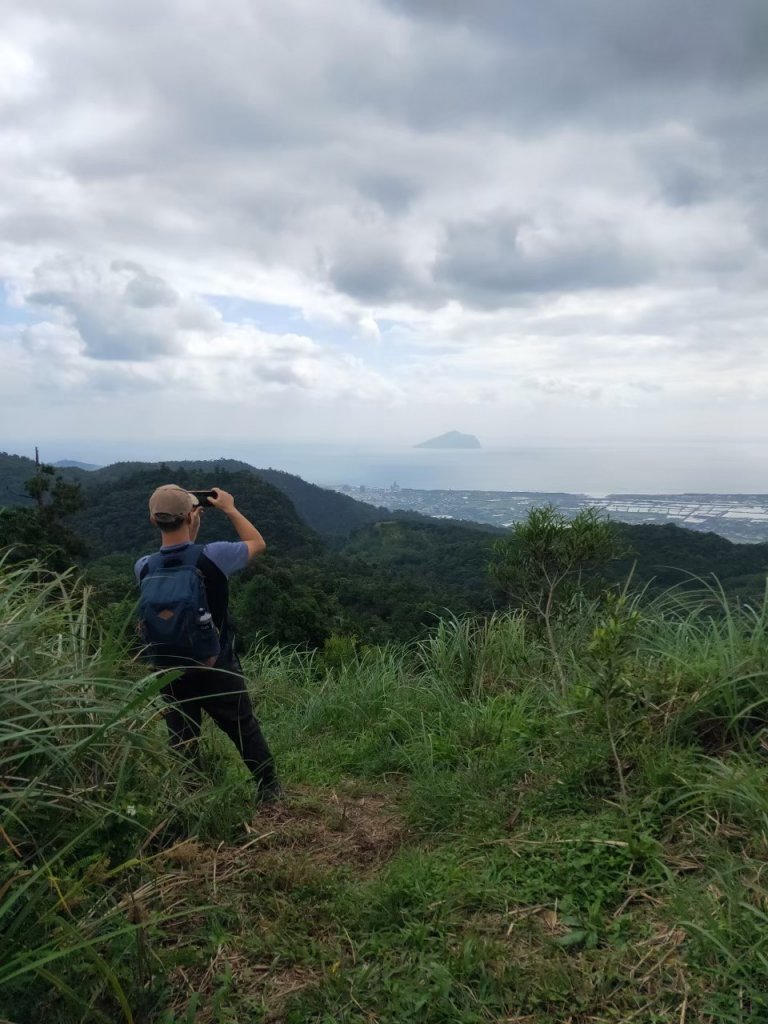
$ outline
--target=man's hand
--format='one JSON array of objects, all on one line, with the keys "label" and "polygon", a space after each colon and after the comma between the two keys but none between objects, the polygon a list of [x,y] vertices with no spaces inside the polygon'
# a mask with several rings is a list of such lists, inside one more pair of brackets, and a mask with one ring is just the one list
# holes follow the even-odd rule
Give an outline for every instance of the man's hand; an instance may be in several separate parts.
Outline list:
[{"label": "man's hand", "polygon": [[229,493],[220,488],[212,488],[213,493],[208,499],[209,504],[213,507],[217,508],[226,513],[232,513],[235,509],[235,504],[233,496]]},{"label": "man's hand", "polygon": [[223,511],[230,519],[238,535],[239,539],[247,545],[249,560],[255,556],[263,553],[266,548],[266,544],[261,534],[246,517],[236,509],[233,496],[220,488],[211,488],[214,493],[208,500],[210,505]]}]

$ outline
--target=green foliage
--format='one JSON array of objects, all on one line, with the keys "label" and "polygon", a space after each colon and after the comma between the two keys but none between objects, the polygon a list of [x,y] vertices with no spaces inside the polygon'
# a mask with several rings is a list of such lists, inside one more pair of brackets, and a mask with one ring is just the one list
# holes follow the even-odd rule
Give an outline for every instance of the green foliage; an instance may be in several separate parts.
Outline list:
[{"label": "green foliage", "polygon": [[[4,896],[0,909],[0,1015],[19,1022],[88,1020],[138,1020],[141,1006],[158,992],[144,986],[146,978],[140,961],[153,930],[162,935],[163,912],[153,913],[140,925],[130,916],[130,895],[147,877],[142,855],[148,841],[167,842],[176,834],[203,827],[211,815],[200,796],[186,789],[153,710],[161,679],[138,676],[127,662],[123,648],[94,631],[86,599],[73,595],[72,579],[40,574],[38,567],[6,563],[0,565],[0,763],[3,786],[0,795],[0,891]],[[219,801],[217,828],[226,827],[227,799]]]},{"label": "green foliage", "polygon": [[[85,567],[85,582],[94,589],[102,623],[123,623],[130,618],[130,606],[135,595],[132,566],[136,557],[157,547],[158,533],[148,520],[147,497],[156,486],[173,478],[184,486],[201,488],[209,484],[213,472],[220,485],[234,492],[241,510],[258,525],[268,540],[268,553],[233,582],[231,607],[244,647],[262,636],[275,643],[319,647],[334,633],[354,634],[367,643],[393,639],[407,640],[424,632],[447,607],[467,612],[489,604],[477,593],[467,597],[459,582],[420,578],[421,566],[414,566],[414,575],[352,555],[329,552],[321,539],[300,520],[286,496],[252,472],[232,472],[219,466],[189,469],[182,465],[156,467],[126,475],[131,463],[99,471],[101,484],[84,489],[86,506],[72,516],[72,525],[86,538],[91,556]],[[237,537],[227,519],[213,511],[205,511],[199,542]],[[24,518],[18,509],[7,514]]]},{"label": "green foliage", "polygon": [[450,613],[439,620],[433,630],[419,645],[417,649],[423,661],[446,685],[456,689],[457,694],[468,697],[495,689],[516,688],[522,671],[530,671],[533,663],[541,660],[541,653],[537,649],[524,617],[518,613],[495,613],[486,618],[461,618]]},{"label": "green foliage", "polygon": [[24,482],[24,488],[30,504],[0,509],[0,549],[9,548],[15,561],[38,559],[54,572],[68,569],[77,557],[82,557],[86,552],[86,546],[65,524],[85,504],[79,483],[67,481],[48,464],[36,464],[35,474]]},{"label": "green foliage", "polygon": [[639,587],[650,584],[658,594],[673,588],[699,589],[702,579],[719,580],[726,592],[744,602],[761,603],[768,569],[768,544],[736,544],[714,533],[700,533],[671,524],[659,525],[632,525],[616,523],[615,529],[626,554],[606,568],[606,575],[612,580],[624,581],[631,570]]},{"label": "green foliage", "polygon": [[419,581],[402,577],[356,560],[353,564],[342,556],[329,555],[312,559],[273,557],[268,553],[233,582],[231,606],[239,633],[248,640],[267,637],[272,643],[321,647],[332,634],[354,634],[366,643],[407,640],[424,633],[445,608],[450,596]]},{"label": "green foliage", "polygon": [[377,508],[339,493],[307,482],[295,475],[273,469],[260,469],[255,471],[261,479],[278,489],[291,501],[298,515],[311,529],[324,536],[345,536],[364,525],[391,517],[391,513],[385,508]]},{"label": "green foliage", "polygon": [[[149,522],[148,499],[155,487],[170,481],[191,489],[202,489],[210,484],[210,473],[158,466],[126,477],[119,476],[96,489],[93,484],[85,491],[86,505],[73,519],[73,528],[86,539],[93,558],[124,553],[136,557],[155,548],[158,542],[158,530]],[[318,537],[301,522],[289,500],[252,473],[236,473],[218,472],[217,483],[236,495],[239,508],[263,529],[271,551],[284,555],[305,555],[319,552],[322,546]],[[236,539],[236,534],[226,517],[214,510],[204,510],[199,539],[201,543],[216,539]]]},{"label": "green foliage", "polygon": [[693,886],[682,886],[675,896],[675,910],[688,937],[688,962],[703,979],[709,990],[706,1006],[716,1024],[741,1024],[768,1019],[768,991],[765,980],[768,975],[768,914],[766,910],[764,886],[748,867],[732,859],[718,865],[705,892],[696,891]]},{"label": "green foliage", "polygon": [[341,673],[354,664],[358,657],[358,646],[357,637],[333,634],[324,641],[320,663],[321,671]]},{"label": "green foliage", "polygon": [[638,724],[632,713],[637,704],[630,657],[637,643],[637,633],[641,617],[637,602],[628,598],[627,594],[607,591],[604,596],[598,619],[587,647],[588,662],[591,672],[589,687],[601,703],[605,718],[605,725],[613,756],[621,791],[622,803],[626,810],[628,799],[622,757],[620,750],[621,736],[619,730],[628,731]]},{"label": "green foliage", "polygon": [[[12,507],[18,505],[26,507],[30,506],[30,497],[25,488],[26,482],[38,472],[38,465],[35,460],[27,457],[0,452],[0,507]],[[75,468],[56,468],[56,474],[66,481],[71,482],[84,482],[88,476],[88,472]]]},{"label": "green foliage", "polygon": [[491,574],[512,601],[544,620],[563,607],[575,591],[583,592],[588,588],[600,590],[604,580],[594,573],[607,562],[619,556],[620,550],[614,526],[594,509],[584,509],[571,521],[553,506],[531,509],[526,520],[513,526],[511,537],[496,541],[493,546],[493,560],[490,566]]},{"label": "green foliage", "polygon": [[489,583],[486,567],[497,531],[487,528],[434,521],[406,521],[391,517],[385,521],[356,530],[339,548],[348,557],[355,556],[383,569],[418,580],[450,597],[449,609],[457,614],[472,610],[492,611],[496,595]]},{"label": "green foliage", "polygon": [[[200,482],[200,490],[223,482],[224,477],[251,475],[283,494],[293,506],[302,521],[314,531],[322,535],[343,536],[359,527],[392,516],[388,510],[376,508],[339,493],[307,482],[295,475],[274,469],[257,469],[243,461],[230,459],[167,461],[162,467],[166,481],[191,475]],[[134,462],[119,462],[90,473],[81,474],[84,483],[101,491],[123,479],[157,471],[158,463]],[[0,460],[0,475],[4,465]]]},{"label": "green foliage", "polygon": [[248,637],[267,636],[275,643],[320,647],[333,629],[334,619],[323,597],[323,590],[313,585],[314,580],[295,565],[286,565],[268,555],[238,583],[233,593],[232,608],[238,630]]},{"label": "green foliage", "polygon": [[[191,487],[208,487],[214,479],[234,492],[243,509],[265,533],[269,554],[233,583],[233,601],[243,649],[260,637],[275,643],[321,647],[331,635],[356,635],[364,645],[426,636],[436,621],[451,616],[487,616],[507,601],[485,572],[498,531],[464,524],[438,522],[381,511],[274,470],[257,471],[243,462],[222,460],[162,464],[119,463],[91,473],[62,469],[62,481],[80,481],[86,506],[65,519],[69,541],[74,532],[88,548],[88,558],[78,555],[103,623],[118,624],[129,618],[134,596],[131,561],[157,545],[158,535],[148,520],[146,500],[153,487],[174,478]],[[765,580],[755,571],[768,562],[768,545],[734,545],[720,538],[671,527],[627,527],[615,523],[616,536],[636,551],[633,581],[637,589],[656,586],[654,578],[694,589],[699,583],[685,571],[704,571],[709,560],[723,577],[725,591],[759,602]],[[32,460],[0,455],[0,485],[7,508],[0,513],[0,539],[26,544],[26,552],[40,556],[40,536],[32,499],[15,488],[36,469]],[[579,572],[574,570],[555,589],[552,614],[561,617],[569,607],[580,617]],[[580,585],[597,589],[600,577],[623,583],[632,565],[626,558],[581,572]],[[225,518],[207,511],[199,539],[234,539],[235,535]],[[550,658],[566,672],[568,667],[560,652],[559,624],[549,618]],[[70,547],[68,555],[56,565],[71,565],[78,549]],[[568,544],[577,534],[560,530]]]},{"label": "green foliage", "polygon": [[605,586],[605,581],[599,571],[604,564],[621,553],[613,524],[601,517],[596,509],[584,509],[571,521],[552,505],[531,509],[526,520],[513,526],[511,537],[496,542],[493,547],[493,559],[489,567],[490,573],[511,601],[541,622],[545,629],[552,657],[562,688],[566,687],[566,675],[556,641],[553,621],[575,598],[601,593]]}]

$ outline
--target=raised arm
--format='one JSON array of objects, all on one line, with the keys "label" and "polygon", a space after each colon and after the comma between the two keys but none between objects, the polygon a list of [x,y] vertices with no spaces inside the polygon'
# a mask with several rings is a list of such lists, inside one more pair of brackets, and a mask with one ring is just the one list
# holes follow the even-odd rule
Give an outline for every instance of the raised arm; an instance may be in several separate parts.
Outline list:
[{"label": "raised arm", "polygon": [[232,522],[239,538],[248,546],[249,560],[265,551],[266,545],[264,539],[256,527],[241,513],[236,509],[233,496],[220,488],[212,488],[214,493],[209,499],[210,505],[223,511]]}]

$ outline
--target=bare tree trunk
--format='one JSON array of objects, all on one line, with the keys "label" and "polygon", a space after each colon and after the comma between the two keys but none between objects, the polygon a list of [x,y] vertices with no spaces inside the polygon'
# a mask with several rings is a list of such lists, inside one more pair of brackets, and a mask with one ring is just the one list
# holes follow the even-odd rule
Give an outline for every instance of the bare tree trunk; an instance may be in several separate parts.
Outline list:
[{"label": "bare tree trunk", "polygon": [[554,596],[554,586],[550,586],[544,611],[544,620],[547,637],[554,664],[556,668],[560,683],[562,695],[565,695],[567,688],[567,680],[563,666],[557,650],[552,625],[552,607]]},{"label": "bare tree trunk", "polygon": [[628,804],[628,797],[623,769],[620,757],[618,751],[615,737],[610,707],[610,697],[607,697],[605,704],[606,721],[608,736],[616,767],[620,788],[622,805],[622,809],[626,812]]},{"label": "bare tree trunk", "polygon": [[35,455],[36,477],[37,486],[35,496],[39,510],[43,511],[43,490],[41,476],[41,466],[39,456],[39,450],[37,446],[35,446]]}]

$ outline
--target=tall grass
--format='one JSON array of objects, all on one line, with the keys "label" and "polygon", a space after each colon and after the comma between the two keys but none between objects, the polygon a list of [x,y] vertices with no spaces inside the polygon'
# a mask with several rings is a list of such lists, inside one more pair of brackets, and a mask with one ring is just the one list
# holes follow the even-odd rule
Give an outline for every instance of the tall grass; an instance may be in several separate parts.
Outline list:
[{"label": "tall grass", "polygon": [[168,750],[155,699],[165,680],[142,672],[119,642],[95,630],[88,597],[70,577],[52,577],[34,565],[4,565],[0,567],[0,888],[0,992],[10,1018],[23,1018],[41,999],[41,993],[58,992],[45,1019],[73,1019],[69,1014],[86,1012],[91,1020],[135,1019],[131,1005],[141,1005],[148,993],[136,990],[137,929],[141,928],[121,903],[139,881],[147,852],[165,838],[206,827],[211,805],[189,790]]},{"label": "tall grass", "polygon": [[[217,932],[218,947],[240,941],[238,963],[306,957],[334,965],[312,989],[294,998],[287,1021],[401,1020],[414,1004],[427,1024],[507,1019],[697,1021],[708,1024],[767,1020],[768,945],[763,877],[768,854],[768,771],[766,735],[768,608],[731,607],[712,585],[694,596],[672,593],[657,601],[580,602],[553,629],[567,690],[536,627],[518,613],[498,614],[483,620],[446,617],[419,643],[348,650],[339,658],[258,645],[245,660],[258,707],[288,787],[322,796],[354,781],[386,795],[403,816],[409,839],[382,874],[312,875],[308,861],[289,868],[290,848],[258,865],[240,893],[251,915],[240,939]],[[194,1020],[194,1004],[179,1018],[167,1006],[170,915],[198,915],[205,895],[167,911],[136,901],[162,850],[189,834],[235,842],[239,825],[251,812],[237,761],[215,737],[207,741],[216,765],[201,778],[185,776],[167,750],[157,695],[164,679],[145,673],[114,634],[96,629],[89,596],[71,578],[45,576],[34,566],[0,566],[0,930],[0,1015],[17,1022]],[[259,1019],[246,999],[225,1013],[221,984],[216,1020]],[[244,913],[233,901],[222,921]]]},{"label": "tall grass", "polygon": [[[582,602],[577,616],[556,625],[561,659],[572,685],[564,695],[544,644],[524,618],[510,613],[482,621],[447,617],[422,642],[367,655],[333,673],[298,664],[295,652],[284,662],[272,651],[268,684],[260,686],[260,699],[297,776],[334,783],[346,774],[405,782],[404,805],[415,834],[432,843],[458,842],[483,877],[489,854],[468,854],[468,850],[508,841],[510,822],[543,852],[515,875],[518,897],[573,906],[572,941],[611,945],[612,915],[639,889],[661,907],[671,936],[684,927],[685,983],[666,1019],[679,1021],[682,1007],[702,1021],[766,1020],[768,935],[757,928],[766,911],[757,883],[768,855],[768,763],[765,759],[768,645],[767,608],[734,608],[711,586],[696,594],[674,592],[652,603],[631,597],[610,614],[597,603]],[[614,863],[601,858],[604,849],[628,851]],[[687,995],[687,986],[698,986],[698,996]]]}]

